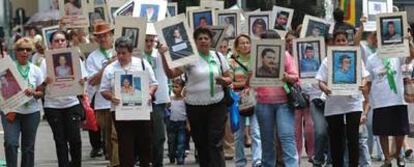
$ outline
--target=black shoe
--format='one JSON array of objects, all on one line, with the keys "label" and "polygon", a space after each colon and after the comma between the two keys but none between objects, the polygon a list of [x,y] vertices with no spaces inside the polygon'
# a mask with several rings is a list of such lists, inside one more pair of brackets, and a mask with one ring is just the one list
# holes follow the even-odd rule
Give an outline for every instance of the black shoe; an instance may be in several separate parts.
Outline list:
[{"label": "black shoe", "polygon": [[405,152],[405,157],[408,158],[412,155],[413,151],[412,149],[407,149]]},{"label": "black shoe", "polygon": [[405,167],[405,163],[406,165],[404,157],[401,156],[397,158],[397,166],[400,167]]},{"label": "black shoe", "polygon": [[175,164],[175,158],[169,158],[170,162],[170,164]]},{"label": "black shoe", "polygon": [[91,158],[99,157],[103,155],[101,149],[99,148],[95,148],[91,150],[90,155]]}]

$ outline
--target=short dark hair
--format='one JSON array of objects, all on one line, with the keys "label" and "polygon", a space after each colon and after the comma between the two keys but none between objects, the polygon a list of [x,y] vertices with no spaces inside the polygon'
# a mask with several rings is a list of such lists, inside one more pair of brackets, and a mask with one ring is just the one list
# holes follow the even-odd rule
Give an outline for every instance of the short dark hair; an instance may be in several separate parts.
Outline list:
[{"label": "short dark hair", "polygon": [[204,16],[202,16],[198,19],[201,20],[206,20],[207,22],[207,18]]},{"label": "short dark hair", "polygon": [[58,35],[56,34],[60,34],[64,35],[66,40],[68,39],[67,33],[66,32],[61,30],[56,30],[58,31],[53,32],[50,36],[48,40],[49,40],[50,43],[52,43],[54,36]]},{"label": "short dark hair", "polygon": [[276,31],[272,30],[268,30],[266,31],[261,34],[260,33],[260,38],[265,39],[278,39],[282,38],[280,36]]},{"label": "short dark hair", "polygon": [[277,13],[277,17],[282,16],[280,15],[285,15],[287,18],[289,15],[289,13],[285,11],[281,11]]},{"label": "short dark hair", "polygon": [[387,27],[389,25],[395,25],[394,22],[395,21],[390,21],[387,23]]},{"label": "short dark hair", "polygon": [[334,40],[337,36],[341,35],[345,35],[347,38],[348,34],[344,29],[337,29],[339,30],[335,30],[333,34],[333,38]]},{"label": "short dark hair", "polygon": [[130,38],[124,37],[119,37],[115,42],[115,48],[116,50],[120,48],[125,48],[130,52],[134,51],[133,50],[133,47],[132,40],[128,39]]},{"label": "short dark hair", "polygon": [[343,22],[344,18],[344,11],[342,9],[338,8],[336,8],[333,13],[333,16],[335,21],[340,23]]},{"label": "short dark hair", "polygon": [[276,53],[273,49],[268,48],[264,48],[266,49],[263,49],[262,54],[261,53],[262,59],[266,54],[267,52]]},{"label": "short dark hair", "polygon": [[312,45],[306,45],[305,50],[305,51],[308,50],[313,50],[314,49]]},{"label": "short dark hair", "polygon": [[351,57],[345,54],[341,55],[341,57],[339,58],[341,65],[342,63],[345,59],[350,59]]},{"label": "short dark hair", "polygon": [[193,37],[195,41],[201,34],[203,34],[208,35],[211,40],[213,38],[213,34],[211,30],[208,28],[201,27],[197,28],[193,33]]}]

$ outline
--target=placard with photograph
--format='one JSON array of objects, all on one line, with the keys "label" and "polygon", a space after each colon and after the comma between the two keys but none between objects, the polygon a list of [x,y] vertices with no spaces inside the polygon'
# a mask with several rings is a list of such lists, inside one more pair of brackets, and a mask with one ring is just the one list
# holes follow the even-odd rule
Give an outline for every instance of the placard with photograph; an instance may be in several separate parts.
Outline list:
[{"label": "placard with photograph", "polygon": [[107,5],[103,4],[104,5],[95,5],[94,8],[94,12],[98,14],[103,20],[107,22],[111,22],[110,18],[108,17],[110,16],[109,13]]},{"label": "placard with photograph", "polygon": [[246,13],[246,17],[248,22],[248,31],[250,36],[256,38],[260,38],[260,34],[264,32],[269,29],[271,21],[270,20],[270,12],[249,12],[251,13]]},{"label": "placard with photograph", "polygon": [[252,53],[253,75],[250,83],[252,87],[260,87],[264,86],[269,87],[275,87],[284,85],[282,80],[284,71],[285,47],[285,43],[283,40],[267,39],[257,40],[259,39],[252,39]]},{"label": "placard with photograph", "polygon": [[299,77],[302,83],[316,83],[315,77],[324,58],[326,53],[325,50],[325,41],[323,37],[314,37],[310,38],[301,38],[293,39],[293,54],[295,58],[296,66],[298,69]]},{"label": "placard with photograph", "polygon": [[120,104],[115,107],[115,120],[150,120],[150,114],[152,110],[151,103],[148,101],[150,100],[149,93],[148,72],[139,71],[141,72],[130,72],[132,73],[116,72],[115,75],[115,96],[120,99]]},{"label": "placard with photograph", "polygon": [[167,16],[172,17],[176,16],[178,13],[178,9],[177,2],[169,2],[167,5]]},{"label": "placard with photograph", "polygon": [[198,9],[196,10],[190,10],[189,13],[190,24],[189,22],[190,27],[194,30],[200,27],[214,26],[214,10],[210,9]]},{"label": "placard with photograph", "polygon": [[118,9],[127,3],[127,1],[123,0],[114,0],[114,1],[107,3],[109,12],[111,19],[112,20],[114,21],[115,19],[114,15]]},{"label": "placard with photograph", "polygon": [[24,92],[28,87],[27,81],[22,78],[17,69],[15,63],[11,58],[7,56],[0,60],[0,107],[2,111],[6,114],[11,111],[23,105],[33,98],[26,96]]},{"label": "placard with photograph", "polygon": [[305,15],[302,28],[300,35],[300,38],[309,37],[317,37],[321,36],[327,38],[328,38],[328,35],[333,33],[334,25],[334,23],[331,23],[323,19],[308,15]]},{"label": "placard with photograph", "polygon": [[332,95],[345,96],[357,94],[359,91],[360,93],[359,87],[361,84],[361,56],[360,47],[345,47],[328,47],[328,61],[327,59],[328,65],[328,86],[332,92]]},{"label": "placard with photograph", "polygon": [[167,1],[165,0],[142,0],[140,1],[136,1],[134,8],[133,15],[135,17],[145,17],[147,21],[147,23],[154,23],[156,22],[164,19],[166,15],[167,11]]},{"label": "placard with photograph", "polygon": [[198,61],[200,57],[196,48],[195,43],[192,37],[193,31],[189,27],[186,22],[186,18],[184,14],[180,14],[175,17],[171,17],[156,23],[154,25],[155,28],[159,37],[160,42],[167,45],[169,49],[166,53],[166,59],[169,66],[173,68],[178,67]]},{"label": "placard with photograph", "polygon": [[226,28],[223,26],[210,26],[208,27],[213,33],[213,35],[211,47],[212,50],[216,50],[218,49],[220,45],[219,45],[221,42],[226,36],[225,31],[226,33]]},{"label": "placard with photograph", "polygon": [[376,15],[383,13],[391,13],[392,11],[393,5],[393,1],[391,0],[363,0],[363,16],[367,16],[367,20],[364,24],[364,31],[376,31]]},{"label": "placard with photograph", "polygon": [[224,1],[210,0],[200,0],[200,7],[207,9],[220,10],[224,10]]},{"label": "placard with photograph", "polygon": [[293,17],[294,11],[293,9],[277,6],[273,6],[273,8],[271,16],[271,22],[272,28],[278,31],[284,31],[286,32],[290,28]]},{"label": "placard with photograph", "polygon": [[115,23],[115,31],[114,35],[115,39],[116,39],[122,36],[126,37],[132,40],[134,51],[135,52],[142,52],[144,51],[145,41],[146,27],[147,29],[146,23],[147,25],[145,17],[140,17],[122,16],[118,16],[114,19],[116,19]]},{"label": "placard with photograph", "polygon": [[66,28],[78,28],[89,27],[88,7],[87,1],[81,0],[60,0],[59,2],[60,10],[61,22],[65,27]]},{"label": "placard with photograph", "polygon": [[133,14],[133,13],[135,6],[135,0],[131,0],[129,1],[120,7],[113,13],[113,17],[115,18],[117,16],[132,16]]},{"label": "placard with photograph", "polygon": [[59,25],[55,25],[57,26],[46,27],[42,29],[42,33],[44,45],[46,49],[50,49],[51,48],[51,44],[49,39],[51,38],[52,33],[59,30]]},{"label": "placard with photograph", "polygon": [[241,31],[241,26],[240,19],[241,21],[240,14],[241,16],[240,10],[223,10],[221,11],[217,11],[215,12],[217,25],[224,26],[226,29],[226,33],[225,31],[226,38],[231,39],[235,39],[235,38]]},{"label": "placard with photograph", "polygon": [[84,93],[84,87],[79,82],[82,76],[81,75],[80,56],[79,49],[75,48],[64,48],[60,49],[47,50],[45,53],[47,68],[47,76],[51,78],[52,82],[47,87],[45,96],[55,97],[68,96],[73,96],[80,95]]},{"label": "placard with photograph", "polygon": [[406,57],[410,56],[409,46],[409,42],[407,38],[403,38],[409,35],[406,31],[408,27],[407,22],[407,16],[406,12],[397,12],[393,13],[377,14],[377,29],[378,51],[378,55],[381,57]]}]

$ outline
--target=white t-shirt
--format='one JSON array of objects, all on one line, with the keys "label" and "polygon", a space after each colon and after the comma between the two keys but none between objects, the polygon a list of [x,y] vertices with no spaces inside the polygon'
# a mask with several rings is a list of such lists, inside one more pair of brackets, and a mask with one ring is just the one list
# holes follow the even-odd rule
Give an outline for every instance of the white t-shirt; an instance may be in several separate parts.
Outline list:
[{"label": "white t-shirt", "polygon": [[[204,59],[200,57],[199,60],[194,63],[185,66],[185,72],[187,76],[187,82],[185,88],[185,102],[191,105],[208,105],[220,102],[223,99],[224,95],[223,89],[221,85],[214,83],[215,87],[214,88],[214,96],[212,97],[210,93],[210,78],[209,65]],[[214,78],[221,76],[222,74],[220,67],[220,62],[214,51],[210,51],[210,55],[215,63],[215,69],[213,73]],[[221,65],[224,72],[228,71],[229,67],[228,63],[223,55],[217,52],[221,60]],[[215,82],[215,78],[213,81]]]},{"label": "white t-shirt", "polygon": [[401,58],[389,58],[390,63],[392,69],[394,73],[394,80],[396,84],[397,94],[396,94],[390,89],[388,81],[385,67],[382,59],[377,56],[377,54],[372,54],[368,59],[366,67],[370,74],[367,80],[371,81],[370,98],[370,103],[373,109],[391,106],[400,105],[405,105],[404,96],[404,88],[402,72],[401,70],[402,60]]},{"label": "white t-shirt", "polygon": [[[113,57],[112,52],[113,48],[106,51],[108,54],[108,58],[105,57],[101,52],[99,48],[98,48],[89,55],[86,61],[86,70],[89,74],[88,78],[92,77],[96,74],[106,65],[107,65],[109,59]],[[111,103],[102,97],[102,96],[98,91],[101,85],[91,86],[89,83],[87,87],[87,92],[90,100],[92,100],[93,96],[95,96],[94,106],[95,110],[108,109],[112,108],[111,107]]]},{"label": "white t-shirt", "polygon": [[170,120],[173,121],[185,121],[187,120],[186,113],[186,109],[185,104],[183,100],[176,100],[172,99],[171,101],[171,105],[170,109],[171,111]]},{"label": "white t-shirt", "polygon": [[[35,65],[31,63],[29,63],[30,70],[29,71],[29,75],[27,83],[29,88],[34,89],[38,86],[41,85],[44,80],[44,76],[41,70]],[[16,109],[15,112],[22,114],[30,114],[35,112],[40,111],[40,105],[36,99],[34,98],[33,98],[25,104]]]},{"label": "white t-shirt", "polygon": [[[136,57],[132,57],[131,63],[124,68],[122,68],[120,64],[117,60],[110,64],[106,67],[103,74],[99,92],[108,91],[114,91],[115,83],[115,72],[135,72],[142,71],[143,69],[141,59]],[[149,84],[150,86],[154,85],[158,85],[158,83],[156,79],[153,71],[150,64],[146,61],[144,61],[145,70],[148,74]],[[114,111],[114,106],[111,106],[111,111]]]},{"label": "white t-shirt", "polygon": [[360,46],[361,48],[361,55],[363,62],[364,60],[365,65],[367,61],[369,56],[371,56],[371,55],[376,53],[377,49],[374,49],[374,50],[371,48],[369,46],[367,42],[361,42]]},{"label": "white t-shirt", "polygon": [[[361,111],[362,113],[363,108],[362,103],[364,99],[361,92],[358,92],[357,94],[350,96],[328,96],[326,97],[325,108],[325,116],[330,116],[335,115],[344,114],[357,111]],[[318,80],[326,82],[328,81],[328,73],[327,58],[325,58],[322,63],[315,78]],[[362,67],[361,71],[362,73],[362,77],[367,77],[369,74],[362,63]]]},{"label": "white t-shirt", "polygon": [[163,66],[161,57],[159,54],[158,50],[154,49],[153,50],[151,54],[151,60],[148,60],[148,59],[144,53],[144,57],[149,63],[151,65],[155,75],[156,79],[158,82],[159,83],[158,88],[155,94],[156,99],[154,103],[157,104],[169,103],[170,101],[168,83],[168,79],[165,73]]},{"label": "white t-shirt", "polygon": [[320,89],[318,84],[316,83],[305,83],[307,84],[302,84],[301,87],[303,91],[303,93],[307,94],[308,96],[309,94],[309,100],[312,101],[312,100],[317,98],[321,98],[322,92]]},{"label": "white t-shirt", "polygon": [[32,56],[31,61],[32,63],[37,66],[40,67],[42,62],[45,58],[44,59],[44,55],[41,55],[41,54],[37,52]]},{"label": "white t-shirt", "polygon": [[[52,97],[45,95],[44,104],[44,108],[48,108],[61,109],[68,108],[76,105],[79,104],[79,99],[75,96],[68,96],[56,97]],[[81,59],[80,62],[81,69],[82,77],[83,78],[88,77],[85,67],[84,63]],[[44,76],[47,76],[47,67],[45,59],[41,64],[41,68],[40,68],[43,73]]]}]

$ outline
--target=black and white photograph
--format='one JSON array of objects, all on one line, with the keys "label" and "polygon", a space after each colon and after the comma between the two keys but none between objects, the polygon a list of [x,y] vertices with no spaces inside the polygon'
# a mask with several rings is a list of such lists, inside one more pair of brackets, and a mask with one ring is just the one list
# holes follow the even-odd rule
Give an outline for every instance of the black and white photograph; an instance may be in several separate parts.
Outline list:
[{"label": "black and white photograph", "polygon": [[136,48],[138,43],[139,31],[139,29],[138,28],[128,27],[122,27],[122,36],[126,37],[132,41],[134,49],[135,48]]},{"label": "black and white photograph", "polygon": [[252,87],[269,86],[271,87],[276,86],[280,86],[282,83],[281,78],[283,77],[284,67],[285,45],[284,41],[280,40],[276,40],[264,39],[260,40],[256,39],[252,39],[252,49],[251,53],[252,53],[253,75],[250,83]]},{"label": "black and white photograph", "polygon": [[407,20],[407,12],[395,12],[393,13],[388,13],[378,14],[376,19],[377,21],[377,28],[376,33],[377,31],[378,49],[378,55],[381,57],[407,57],[410,55],[409,50],[409,42],[407,38],[405,38],[408,34],[407,30],[409,26],[408,27]]},{"label": "black and white photograph", "polygon": [[364,31],[375,31],[376,29],[376,15],[383,13],[390,13],[392,12],[393,2],[392,0],[363,0],[363,15],[366,16],[367,16],[367,21],[364,25]]},{"label": "black and white photograph", "polygon": [[240,14],[239,10],[225,10],[221,11],[217,11],[216,13],[217,17],[216,16],[217,21],[217,25],[224,26],[226,29],[226,33],[225,31],[226,38],[231,39],[235,39],[236,35],[240,32]]},{"label": "black and white photograph", "polygon": [[360,48],[352,46],[348,47],[341,47],[328,47],[328,53],[327,51],[328,61],[327,59],[328,65],[328,86],[331,90],[333,95],[352,95],[360,92],[359,87],[361,84],[362,79],[361,76],[361,60],[362,62]]},{"label": "black and white photograph", "polygon": [[320,18],[308,15],[305,15],[302,28],[300,35],[301,38],[308,37],[319,37],[321,36],[327,38],[329,34],[332,34],[333,32],[334,24],[326,21]]},{"label": "black and white photograph", "polygon": [[186,18],[184,14],[180,14],[175,17],[170,17],[158,22],[154,24],[154,26],[159,36],[160,43],[164,43],[168,46],[168,50],[166,54],[166,58],[167,62],[172,67],[178,67],[194,62],[198,60],[198,53],[195,46],[194,40],[192,36],[193,31],[188,26]]},{"label": "black and white photograph", "polygon": [[253,13],[248,13],[246,17],[248,22],[248,31],[250,36],[252,37],[259,38],[261,33],[262,33],[269,29],[270,19],[270,12],[251,12]]},{"label": "black and white photograph", "polygon": [[325,58],[325,41],[323,37],[319,37],[315,38],[302,38],[294,39],[293,42],[293,56],[294,54],[296,64],[298,64],[298,70],[299,76],[302,82],[316,82],[315,77],[318,71],[323,59]]},{"label": "black and white photograph", "polygon": [[116,39],[122,36],[129,38],[133,43],[134,52],[138,52],[136,53],[142,52],[144,48],[146,28],[147,28],[147,21],[145,17],[120,16],[115,17],[115,23],[114,38]]}]

